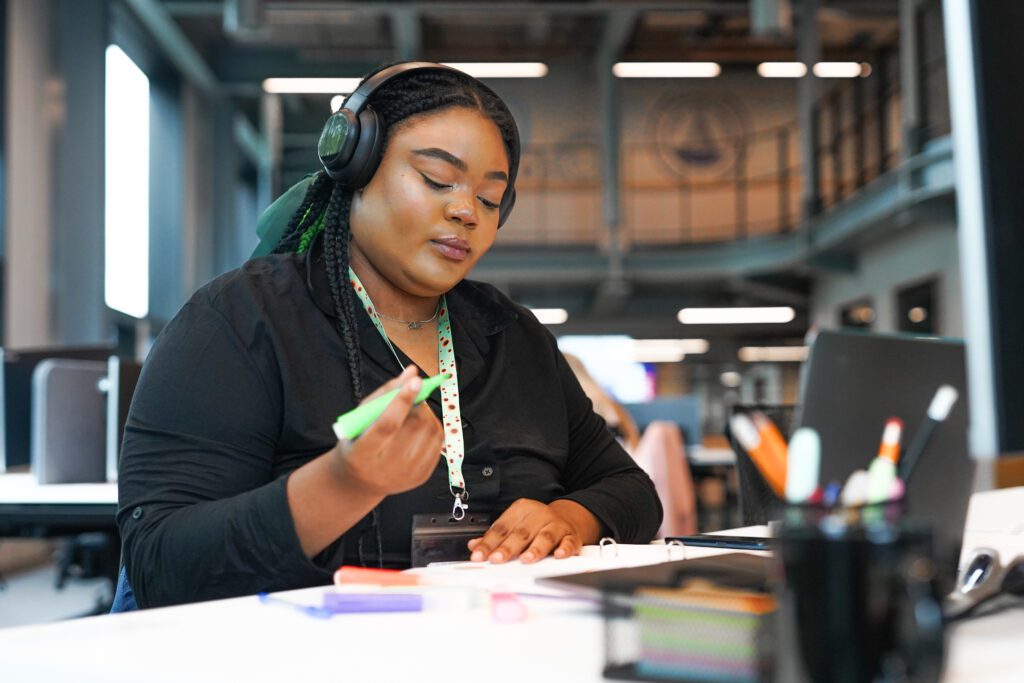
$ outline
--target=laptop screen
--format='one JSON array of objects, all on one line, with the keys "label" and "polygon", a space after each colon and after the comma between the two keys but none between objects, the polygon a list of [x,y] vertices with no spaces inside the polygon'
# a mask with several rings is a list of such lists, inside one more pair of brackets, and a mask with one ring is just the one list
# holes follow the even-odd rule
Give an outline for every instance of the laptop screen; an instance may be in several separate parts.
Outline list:
[{"label": "laptop screen", "polygon": [[844,481],[854,469],[866,469],[877,453],[885,421],[894,416],[904,421],[903,448],[910,444],[923,421],[936,390],[943,384],[952,385],[960,394],[947,419],[936,427],[907,484],[906,504],[910,516],[932,522],[942,591],[951,590],[955,579],[967,509],[974,483],[974,463],[969,457],[967,443],[967,395],[964,343],[954,340],[846,332],[820,332],[814,340],[801,387],[801,409],[795,424],[816,428],[821,438],[821,482]]}]

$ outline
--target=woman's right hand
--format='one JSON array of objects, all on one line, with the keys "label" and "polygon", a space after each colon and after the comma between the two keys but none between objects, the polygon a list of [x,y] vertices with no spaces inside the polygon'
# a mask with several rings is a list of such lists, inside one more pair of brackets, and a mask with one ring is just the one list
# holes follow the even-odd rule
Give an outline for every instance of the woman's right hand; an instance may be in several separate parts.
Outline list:
[{"label": "woman's right hand", "polygon": [[415,366],[410,365],[397,377],[384,384],[364,399],[364,403],[384,393],[400,387],[400,391],[377,420],[355,441],[339,441],[330,452],[331,470],[338,482],[381,497],[400,493],[417,487],[427,481],[437,466],[444,443],[443,427],[425,402],[413,407],[413,401],[423,385]]}]

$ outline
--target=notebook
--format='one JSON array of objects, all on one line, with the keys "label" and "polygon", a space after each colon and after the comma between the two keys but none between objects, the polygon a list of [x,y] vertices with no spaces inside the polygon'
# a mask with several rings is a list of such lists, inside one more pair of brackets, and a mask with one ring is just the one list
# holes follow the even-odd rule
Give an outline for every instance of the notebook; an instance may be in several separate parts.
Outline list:
[{"label": "notebook", "polygon": [[604,591],[629,593],[638,587],[674,587],[689,579],[706,578],[731,587],[762,591],[768,589],[767,580],[769,556],[746,553],[726,553],[697,558],[671,561],[648,565],[618,568],[539,578],[538,585],[597,596]]}]

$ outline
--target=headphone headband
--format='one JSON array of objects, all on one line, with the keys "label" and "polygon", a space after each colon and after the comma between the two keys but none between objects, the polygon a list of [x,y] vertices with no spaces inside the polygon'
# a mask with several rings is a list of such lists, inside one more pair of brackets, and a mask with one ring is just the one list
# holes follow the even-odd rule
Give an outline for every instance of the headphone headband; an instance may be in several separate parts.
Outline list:
[{"label": "headphone headband", "polygon": [[464,73],[456,69],[440,64],[428,62],[405,62],[382,69],[365,80],[344,100],[342,107],[357,115],[361,112],[369,98],[374,92],[391,79],[405,72],[424,69],[448,71]]}]

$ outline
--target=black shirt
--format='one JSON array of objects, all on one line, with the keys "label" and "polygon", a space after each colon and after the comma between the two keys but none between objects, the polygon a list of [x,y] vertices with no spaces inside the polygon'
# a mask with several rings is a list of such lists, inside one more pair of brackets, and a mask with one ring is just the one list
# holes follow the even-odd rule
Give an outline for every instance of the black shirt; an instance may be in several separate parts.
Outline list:
[{"label": "black shirt", "polygon": [[[128,578],[142,608],[328,583],[338,565],[357,562],[357,550],[373,565],[379,560],[369,515],[311,561],[303,553],[286,500],[287,474],[335,446],[332,421],[355,405],[343,341],[337,330],[325,270],[321,261],[291,254],[257,258],[201,288],[159,335],[142,371],[127,421],[119,479],[119,523]],[[611,435],[582,390],[544,325],[491,286],[466,280],[447,295],[456,355],[466,450],[464,472],[472,511],[502,511],[518,498],[573,500],[590,510],[619,542],[647,542],[657,533],[662,513],[653,485]],[[413,513],[450,512],[453,501],[441,458],[433,477],[419,488],[384,499],[379,509],[385,567],[408,567]],[[367,392],[398,374],[400,366],[362,308],[356,305],[363,385]],[[436,395],[429,400],[435,414],[441,415]]]}]

